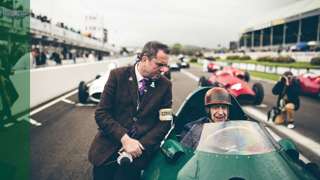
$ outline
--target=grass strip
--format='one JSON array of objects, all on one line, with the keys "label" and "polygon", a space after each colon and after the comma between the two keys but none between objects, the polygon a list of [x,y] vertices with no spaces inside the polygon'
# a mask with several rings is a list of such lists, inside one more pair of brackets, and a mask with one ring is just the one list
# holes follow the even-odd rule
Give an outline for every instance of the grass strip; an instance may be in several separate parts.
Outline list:
[{"label": "grass strip", "polygon": [[305,69],[307,68],[314,69],[320,69],[320,66],[312,65],[308,62],[302,62],[286,63],[282,63],[264,62],[259,62],[256,60],[217,60],[219,61],[231,63],[242,63],[255,64],[271,66],[286,67]]},{"label": "grass strip", "polygon": [[280,79],[280,75],[276,74],[268,73],[253,71],[249,71],[249,72],[251,76],[260,78],[265,79],[276,81],[278,81]]}]

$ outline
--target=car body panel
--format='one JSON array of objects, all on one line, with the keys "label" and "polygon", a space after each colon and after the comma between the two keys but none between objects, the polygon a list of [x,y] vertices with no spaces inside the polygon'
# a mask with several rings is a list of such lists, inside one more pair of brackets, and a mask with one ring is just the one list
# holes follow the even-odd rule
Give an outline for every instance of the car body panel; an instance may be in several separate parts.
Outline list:
[{"label": "car body panel", "polygon": [[210,83],[218,82],[222,84],[233,96],[237,97],[241,95],[255,96],[255,93],[251,88],[248,83],[236,77],[230,73],[228,72],[223,71],[219,71],[214,75],[213,75],[208,79]]},{"label": "car body panel", "polygon": [[184,61],[180,63],[182,69],[183,68],[189,68],[190,66],[188,62],[184,62]]},{"label": "car body panel", "polygon": [[[96,78],[91,84],[87,90],[85,90],[88,95],[88,99],[86,98],[84,98],[88,100],[95,103],[99,103],[101,95],[104,89],[104,87],[109,77],[109,75],[111,71],[112,70],[118,67],[119,67],[119,62],[114,61],[109,63],[106,68],[106,71],[102,73],[99,73]],[[81,102],[81,101],[79,99],[79,102]],[[80,94],[79,91],[78,94]],[[84,103],[86,102],[82,102]]]},{"label": "car body panel", "polygon": [[[303,170],[301,169],[293,169],[294,164],[290,165],[289,161],[282,157],[281,153],[276,152],[272,152],[260,155],[225,155],[202,152],[195,152],[190,149],[186,149],[184,155],[175,163],[169,163],[163,155],[159,153],[148,168],[145,171],[143,179],[147,180],[175,180],[200,179],[198,180],[228,179],[238,177],[248,180],[260,179],[261,180],[273,180],[277,179],[288,180],[295,180],[302,179],[303,175],[305,179],[314,179]],[[295,170],[299,171],[300,177],[295,173]]]},{"label": "car body panel", "polygon": [[103,92],[104,88],[105,85],[109,77],[109,75],[110,71],[109,71],[105,73],[97,79],[93,81],[91,85],[89,87],[89,99],[94,102],[97,102],[97,104],[100,100],[101,93]]},{"label": "car body panel", "polygon": [[313,73],[309,73],[307,74],[303,74],[299,76],[298,75],[299,82],[300,80],[300,85],[302,93],[315,95],[319,95],[320,91],[320,75],[312,74]]},{"label": "car body panel", "polygon": [[221,66],[217,64],[212,62],[208,62],[207,65],[207,71],[210,72],[215,72],[219,70],[220,70]]},{"label": "car body panel", "polygon": [[170,70],[173,71],[180,71],[180,67],[181,68],[179,64],[177,63],[170,63],[169,66]]},{"label": "car body panel", "polygon": [[230,73],[234,75],[235,76],[240,76],[244,77],[244,71],[238,69],[230,66],[227,66],[223,67],[222,71],[225,71]]}]

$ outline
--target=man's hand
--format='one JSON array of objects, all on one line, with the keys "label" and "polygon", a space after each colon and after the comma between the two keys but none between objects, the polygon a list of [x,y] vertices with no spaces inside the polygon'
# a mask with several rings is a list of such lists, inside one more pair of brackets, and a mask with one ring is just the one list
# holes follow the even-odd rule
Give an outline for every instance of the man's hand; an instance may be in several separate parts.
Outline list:
[{"label": "man's hand", "polygon": [[144,148],[141,143],[137,140],[130,137],[126,134],[121,138],[121,140],[122,146],[125,152],[126,152],[132,155],[134,159],[135,158],[139,157],[142,153],[142,150],[144,150]]},{"label": "man's hand", "polygon": [[290,85],[289,78],[285,76],[286,84],[286,86],[289,86]]},{"label": "man's hand", "polygon": [[281,77],[281,78],[287,87],[288,85],[289,87],[289,81],[288,77],[284,76]]}]

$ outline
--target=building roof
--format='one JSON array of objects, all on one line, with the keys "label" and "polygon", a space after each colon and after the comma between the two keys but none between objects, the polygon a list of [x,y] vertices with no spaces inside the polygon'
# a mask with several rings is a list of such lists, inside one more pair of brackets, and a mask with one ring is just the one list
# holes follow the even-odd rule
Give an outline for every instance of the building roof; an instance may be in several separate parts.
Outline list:
[{"label": "building roof", "polygon": [[259,18],[258,22],[253,22],[248,25],[248,28],[245,29],[244,32],[247,32],[255,30],[261,29],[275,25],[282,24],[289,21],[295,20],[314,15],[320,15],[320,0],[302,0],[291,4],[272,11],[261,18]]}]

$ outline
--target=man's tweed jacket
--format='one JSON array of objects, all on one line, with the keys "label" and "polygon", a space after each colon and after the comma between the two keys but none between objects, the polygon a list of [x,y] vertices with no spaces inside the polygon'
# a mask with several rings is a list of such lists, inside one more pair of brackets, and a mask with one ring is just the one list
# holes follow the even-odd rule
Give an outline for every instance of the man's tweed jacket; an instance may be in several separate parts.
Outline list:
[{"label": "man's tweed jacket", "polygon": [[147,91],[139,102],[138,88],[134,66],[128,66],[115,69],[110,72],[109,78],[105,86],[99,103],[95,113],[95,119],[98,126],[99,130],[92,143],[89,152],[89,160],[93,165],[98,166],[102,165],[111,155],[118,151],[121,147],[120,138],[126,133],[130,134],[130,130],[134,127],[136,132],[135,137],[144,147],[143,156],[151,157],[153,153],[158,149],[160,143],[170,128],[170,121],[160,121],[159,116],[159,109],[171,108],[172,104],[172,84],[168,79],[162,76],[148,86]]}]

